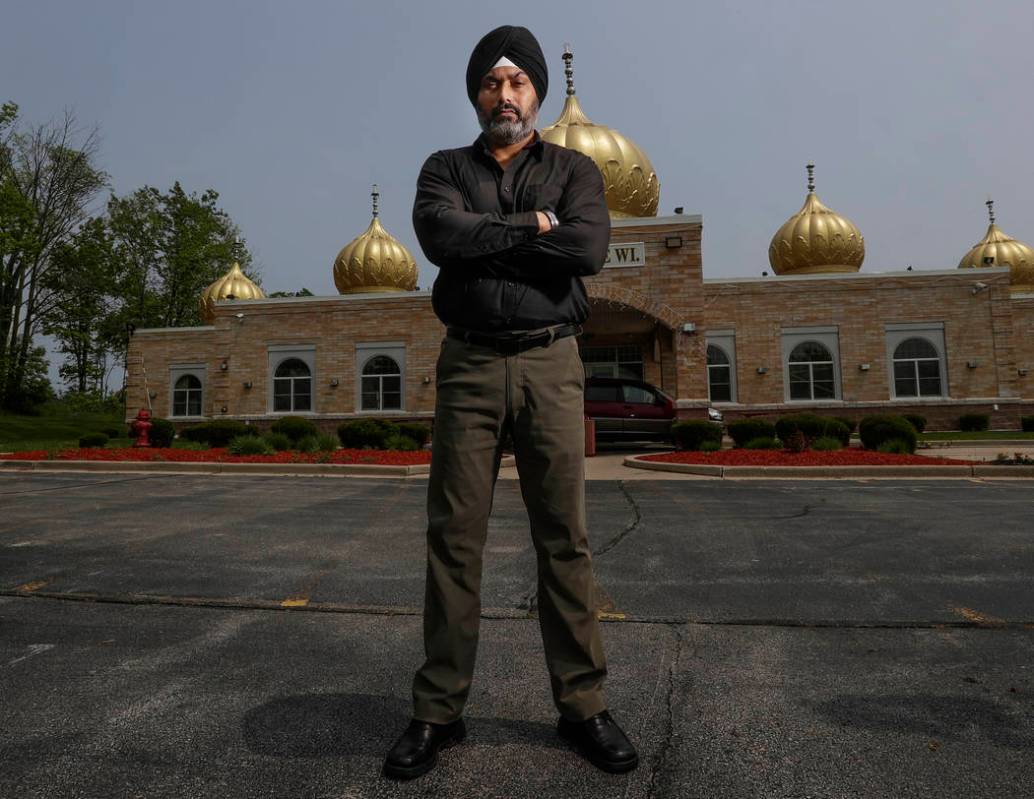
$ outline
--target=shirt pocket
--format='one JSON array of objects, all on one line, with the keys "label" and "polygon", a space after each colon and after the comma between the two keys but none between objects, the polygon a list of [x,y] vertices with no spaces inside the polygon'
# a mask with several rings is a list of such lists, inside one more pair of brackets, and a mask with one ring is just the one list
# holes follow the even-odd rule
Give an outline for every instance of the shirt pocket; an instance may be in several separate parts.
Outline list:
[{"label": "shirt pocket", "polygon": [[525,211],[541,211],[548,210],[556,212],[563,194],[563,187],[556,184],[541,183],[543,184],[530,184],[525,190],[523,206]]}]

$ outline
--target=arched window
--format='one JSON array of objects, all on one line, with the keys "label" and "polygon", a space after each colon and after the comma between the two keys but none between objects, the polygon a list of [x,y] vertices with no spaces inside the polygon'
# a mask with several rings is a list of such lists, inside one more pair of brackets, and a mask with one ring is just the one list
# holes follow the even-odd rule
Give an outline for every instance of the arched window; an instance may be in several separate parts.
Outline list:
[{"label": "arched window", "polygon": [[788,357],[789,396],[791,400],[820,400],[836,398],[836,387],[833,355],[824,345],[816,341],[808,340],[796,345]]},{"label": "arched window", "polygon": [[901,342],[895,349],[893,355],[894,386],[896,397],[917,397],[942,396],[942,385],[940,363],[940,356],[935,346],[925,338],[913,337]]},{"label": "arched window", "polygon": [[377,355],[367,360],[362,369],[361,382],[361,410],[400,410],[402,406],[401,399],[401,371],[397,362],[392,358],[385,355]]},{"label": "arched window", "polygon": [[201,379],[191,373],[179,376],[174,385],[172,416],[202,416],[202,397],[203,391]]},{"label": "arched window", "polygon": [[707,367],[709,387],[709,397],[712,402],[733,402],[732,391],[732,377],[731,363],[726,351],[717,345],[709,344],[707,348]]},{"label": "arched window", "polygon": [[277,366],[274,375],[273,385],[274,399],[273,410],[277,412],[308,411],[312,410],[312,380],[310,368],[304,361],[298,358],[288,358]]}]

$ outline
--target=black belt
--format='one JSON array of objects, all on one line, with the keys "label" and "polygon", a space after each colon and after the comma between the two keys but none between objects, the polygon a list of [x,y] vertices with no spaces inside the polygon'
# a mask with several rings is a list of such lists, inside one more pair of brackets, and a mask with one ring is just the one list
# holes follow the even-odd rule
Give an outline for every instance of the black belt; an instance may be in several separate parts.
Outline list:
[{"label": "black belt", "polygon": [[548,346],[554,341],[567,336],[580,334],[583,330],[579,324],[570,323],[550,328],[540,333],[520,336],[512,334],[500,336],[452,327],[447,327],[447,335],[473,344],[490,348],[501,354],[508,355],[513,355],[531,348],[541,346]]}]

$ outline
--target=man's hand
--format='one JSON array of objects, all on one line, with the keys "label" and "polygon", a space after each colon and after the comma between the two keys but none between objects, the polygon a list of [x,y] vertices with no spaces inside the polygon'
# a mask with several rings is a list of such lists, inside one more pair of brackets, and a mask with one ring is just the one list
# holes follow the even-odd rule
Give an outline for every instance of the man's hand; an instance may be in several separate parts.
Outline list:
[{"label": "man's hand", "polygon": [[541,211],[537,211],[536,213],[539,228],[538,231],[539,235],[549,232],[552,228],[552,225],[547,215]]}]

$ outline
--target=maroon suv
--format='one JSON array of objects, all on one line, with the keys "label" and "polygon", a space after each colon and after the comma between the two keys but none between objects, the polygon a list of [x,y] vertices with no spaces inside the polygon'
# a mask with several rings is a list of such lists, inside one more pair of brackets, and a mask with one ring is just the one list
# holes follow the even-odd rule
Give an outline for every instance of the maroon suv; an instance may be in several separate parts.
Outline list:
[{"label": "maroon suv", "polygon": [[670,427],[676,416],[674,400],[655,386],[636,379],[603,377],[586,377],[585,382],[584,414],[596,422],[596,436],[598,440],[651,440],[670,441]]}]

